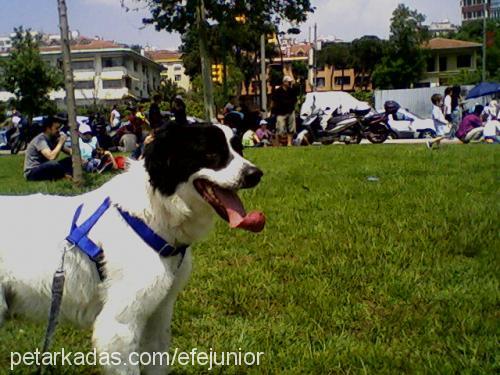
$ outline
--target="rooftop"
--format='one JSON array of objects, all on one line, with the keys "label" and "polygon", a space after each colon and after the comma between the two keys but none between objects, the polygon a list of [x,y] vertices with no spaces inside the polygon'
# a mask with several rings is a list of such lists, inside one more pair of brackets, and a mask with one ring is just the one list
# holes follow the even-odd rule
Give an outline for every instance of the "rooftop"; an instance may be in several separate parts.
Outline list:
[{"label": "rooftop", "polygon": [[182,53],[178,51],[162,50],[158,50],[156,51],[151,51],[146,53],[147,56],[154,61],[167,60],[180,60],[182,57]]},{"label": "rooftop", "polygon": [[[124,44],[119,44],[113,41],[110,41],[98,39],[84,39],[82,38],[71,43],[70,48],[72,50],[87,50],[104,49],[108,49],[125,48]],[[44,52],[61,51],[61,46],[59,45],[52,46],[44,46],[40,47],[40,52]]]},{"label": "rooftop", "polygon": [[476,48],[481,47],[480,43],[458,40],[443,38],[432,38],[428,42],[424,44],[424,48],[431,49],[431,50],[446,49],[471,48]]}]

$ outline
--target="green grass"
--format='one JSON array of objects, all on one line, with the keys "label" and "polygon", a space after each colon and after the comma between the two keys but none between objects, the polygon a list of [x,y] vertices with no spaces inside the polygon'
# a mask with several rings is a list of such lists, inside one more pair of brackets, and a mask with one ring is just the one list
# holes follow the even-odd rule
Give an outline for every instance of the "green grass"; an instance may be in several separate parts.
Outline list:
[{"label": "green grass", "polygon": [[[499,329],[499,240],[498,147],[484,145],[450,146],[431,152],[421,146],[365,146],[262,149],[249,151],[247,156],[266,172],[258,188],[241,193],[247,208],[265,210],[268,221],[265,231],[257,235],[231,229],[221,221],[209,238],[194,247],[194,270],[189,284],[177,302],[173,325],[173,348],[226,351],[265,351],[261,367],[217,368],[210,373],[293,374],[404,373],[487,374],[500,372]],[[12,319],[0,331],[0,368],[9,366],[9,351],[30,351],[39,345],[45,327]],[[20,158],[0,157],[0,193],[22,193],[40,191],[70,193],[69,183],[31,184],[23,182],[20,172]],[[88,351],[91,347],[90,332],[64,327],[58,330],[53,348]],[[58,368],[56,374],[99,374],[98,368]],[[174,367],[175,374],[209,373],[205,367]],[[368,176],[378,176],[379,182],[367,181]]]}]

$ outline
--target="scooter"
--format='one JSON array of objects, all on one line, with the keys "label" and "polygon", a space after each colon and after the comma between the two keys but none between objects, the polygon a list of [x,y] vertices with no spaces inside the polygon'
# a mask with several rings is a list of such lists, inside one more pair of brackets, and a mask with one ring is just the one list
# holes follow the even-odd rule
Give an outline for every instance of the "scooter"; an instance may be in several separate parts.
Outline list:
[{"label": "scooter", "polygon": [[[376,113],[370,114],[371,110],[370,108],[360,110],[358,109],[352,109],[347,113],[342,113],[342,107],[340,106],[334,110],[328,120],[325,129],[321,124],[325,111],[318,109],[313,110],[311,114],[307,116],[303,123],[312,136],[314,142],[320,142],[324,144],[330,144],[335,141],[339,141],[348,144],[358,144],[365,137],[372,143],[383,143],[388,138],[392,131],[388,123],[388,116],[399,109],[399,105],[395,102],[387,102],[387,107],[384,113]],[[326,110],[331,109],[327,107]]]},{"label": "scooter", "polygon": [[30,141],[37,135],[41,133],[42,131],[40,124],[35,122],[30,125],[26,121],[22,120],[17,126],[13,134],[9,137],[8,141],[8,145],[12,154],[16,154],[20,151],[25,150]]}]

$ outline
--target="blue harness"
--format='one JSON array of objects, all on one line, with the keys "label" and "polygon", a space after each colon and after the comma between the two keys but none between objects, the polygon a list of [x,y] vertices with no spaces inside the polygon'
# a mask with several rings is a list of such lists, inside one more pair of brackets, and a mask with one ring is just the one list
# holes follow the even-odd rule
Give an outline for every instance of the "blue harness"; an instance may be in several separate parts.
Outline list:
[{"label": "blue harness", "polygon": [[[104,280],[105,276],[103,272],[103,260],[104,258],[103,249],[94,243],[88,236],[89,232],[102,216],[111,207],[111,201],[108,196],[95,212],[83,223],[79,226],[76,224],[83,208],[83,203],[78,207],[73,218],[70,233],[66,238],[69,243],[78,248],[83,252],[96,264],[101,280]],[[144,221],[136,217],[116,206],[118,211],[122,217],[127,223],[142,240],[162,257],[176,256],[181,253],[181,263],[183,259],[188,246],[186,245],[175,247],[171,245],[161,237],[154,232]]]}]

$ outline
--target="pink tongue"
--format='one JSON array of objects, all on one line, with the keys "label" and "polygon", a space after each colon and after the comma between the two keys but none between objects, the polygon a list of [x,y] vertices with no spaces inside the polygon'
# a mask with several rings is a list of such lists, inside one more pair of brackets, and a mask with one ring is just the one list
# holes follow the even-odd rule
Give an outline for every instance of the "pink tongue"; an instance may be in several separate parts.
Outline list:
[{"label": "pink tongue", "polygon": [[258,211],[254,211],[247,214],[239,197],[233,192],[229,190],[214,187],[214,191],[218,198],[224,206],[228,215],[230,227],[243,229],[254,232],[258,232],[262,231],[265,225],[265,217],[263,213]]}]

